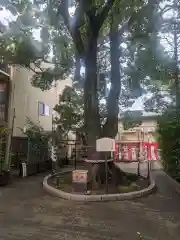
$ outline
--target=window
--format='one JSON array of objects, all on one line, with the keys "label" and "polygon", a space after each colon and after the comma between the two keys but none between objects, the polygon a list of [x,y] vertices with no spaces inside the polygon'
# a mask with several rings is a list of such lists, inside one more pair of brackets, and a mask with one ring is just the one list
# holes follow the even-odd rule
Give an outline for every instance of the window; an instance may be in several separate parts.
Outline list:
[{"label": "window", "polygon": [[42,116],[50,116],[50,110],[49,106],[43,103],[39,102],[39,115]]}]

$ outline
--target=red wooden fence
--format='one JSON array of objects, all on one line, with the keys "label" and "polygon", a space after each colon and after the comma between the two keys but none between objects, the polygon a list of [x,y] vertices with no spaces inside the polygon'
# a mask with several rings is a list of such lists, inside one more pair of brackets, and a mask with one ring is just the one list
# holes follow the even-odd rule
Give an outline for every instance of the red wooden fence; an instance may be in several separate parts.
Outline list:
[{"label": "red wooden fence", "polygon": [[139,151],[141,151],[142,157],[144,157],[145,160],[159,160],[160,158],[159,154],[158,153],[158,143],[156,142],[125,142],[117,141],[115,147],[114,160],[117,161],[138,161],[139,155],[140,155]]}]

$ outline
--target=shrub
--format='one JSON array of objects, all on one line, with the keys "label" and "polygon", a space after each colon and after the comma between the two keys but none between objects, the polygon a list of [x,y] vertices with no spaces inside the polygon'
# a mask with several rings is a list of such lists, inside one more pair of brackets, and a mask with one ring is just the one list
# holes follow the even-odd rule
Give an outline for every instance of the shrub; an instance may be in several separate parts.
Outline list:
[{"label": "shrub", "polygon": [[167,109],[161,117],[159,117],[157,122],[158,124],[158,135],[160,147],[162,151],[161,152],[162,161],[164,166],[165,171],[166,171],[172,176],[178,178],[180,177],[180,111],[178,110],[170,109],[172,110]]}]

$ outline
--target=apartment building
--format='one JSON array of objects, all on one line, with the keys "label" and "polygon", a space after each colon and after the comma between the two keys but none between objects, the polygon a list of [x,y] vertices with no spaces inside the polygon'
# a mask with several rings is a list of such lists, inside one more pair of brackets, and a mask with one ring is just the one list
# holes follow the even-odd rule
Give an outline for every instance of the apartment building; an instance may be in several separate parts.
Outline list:
[{"label": "apartment building", "polygon": [[30,80],[33,74],[33,72],[23,68],[15,67],[12,73],[12,97],[11,104],[12,118],[13,116],[13,110],[15,115],[14,119],[13,128],[13,136],[22,136],[24,135],[21,129],[27,126],[27,117],[31,120],[36,124],[41,126],[46,131],[52,131],[52,121],[53,107],[57,104],[59,99],[59,95],[67,85],[72,85],[71,79],[57,81],[57,84],[49,90],[43,92],[41,89],[33,87]]},{"label": "apartment building", "polygon": [[38,88],[32,87],[30,79],[34,73],[27,69],[17,66],[9,68],[3,61],[0,61],[0,128],[7,128],[11,130],[6,140],[6,144],[3,147],[5,154],[5,165],[8,169],[10,147],[12,139],[23,139],[25,136],[22,129],[26,128],[28,118],[36,124],[41,126],[46,131],[52,131],[52,121],[53,107],[58,103],[59,95],[67,85],[71,86],[72,84],[71,79],[57,81],[57,84],[48,91],[43,91]]}]

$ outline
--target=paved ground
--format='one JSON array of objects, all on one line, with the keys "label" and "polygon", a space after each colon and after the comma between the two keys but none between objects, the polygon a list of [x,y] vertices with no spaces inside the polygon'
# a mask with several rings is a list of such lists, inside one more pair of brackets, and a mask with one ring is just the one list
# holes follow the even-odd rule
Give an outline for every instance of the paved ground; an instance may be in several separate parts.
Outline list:
[{"label": "paved ground", "polygon": [[43,175],[40,175],[17,181],[7,188],[0,188],[0,239],[5,240],[53,240],[57,239],[80,240],[133,240],[137,239],[137,232],[140,232],[147,239],[170,240],[180,240],[180,198],[172,189],[168,188],[168,180],[160,169],[155,172],[157,184],[160,186],[158,192],[150,196],[132,201],[116,202],[94,203],[77,203],[63,200],[47,195],[42,188],[42,184]]}]

